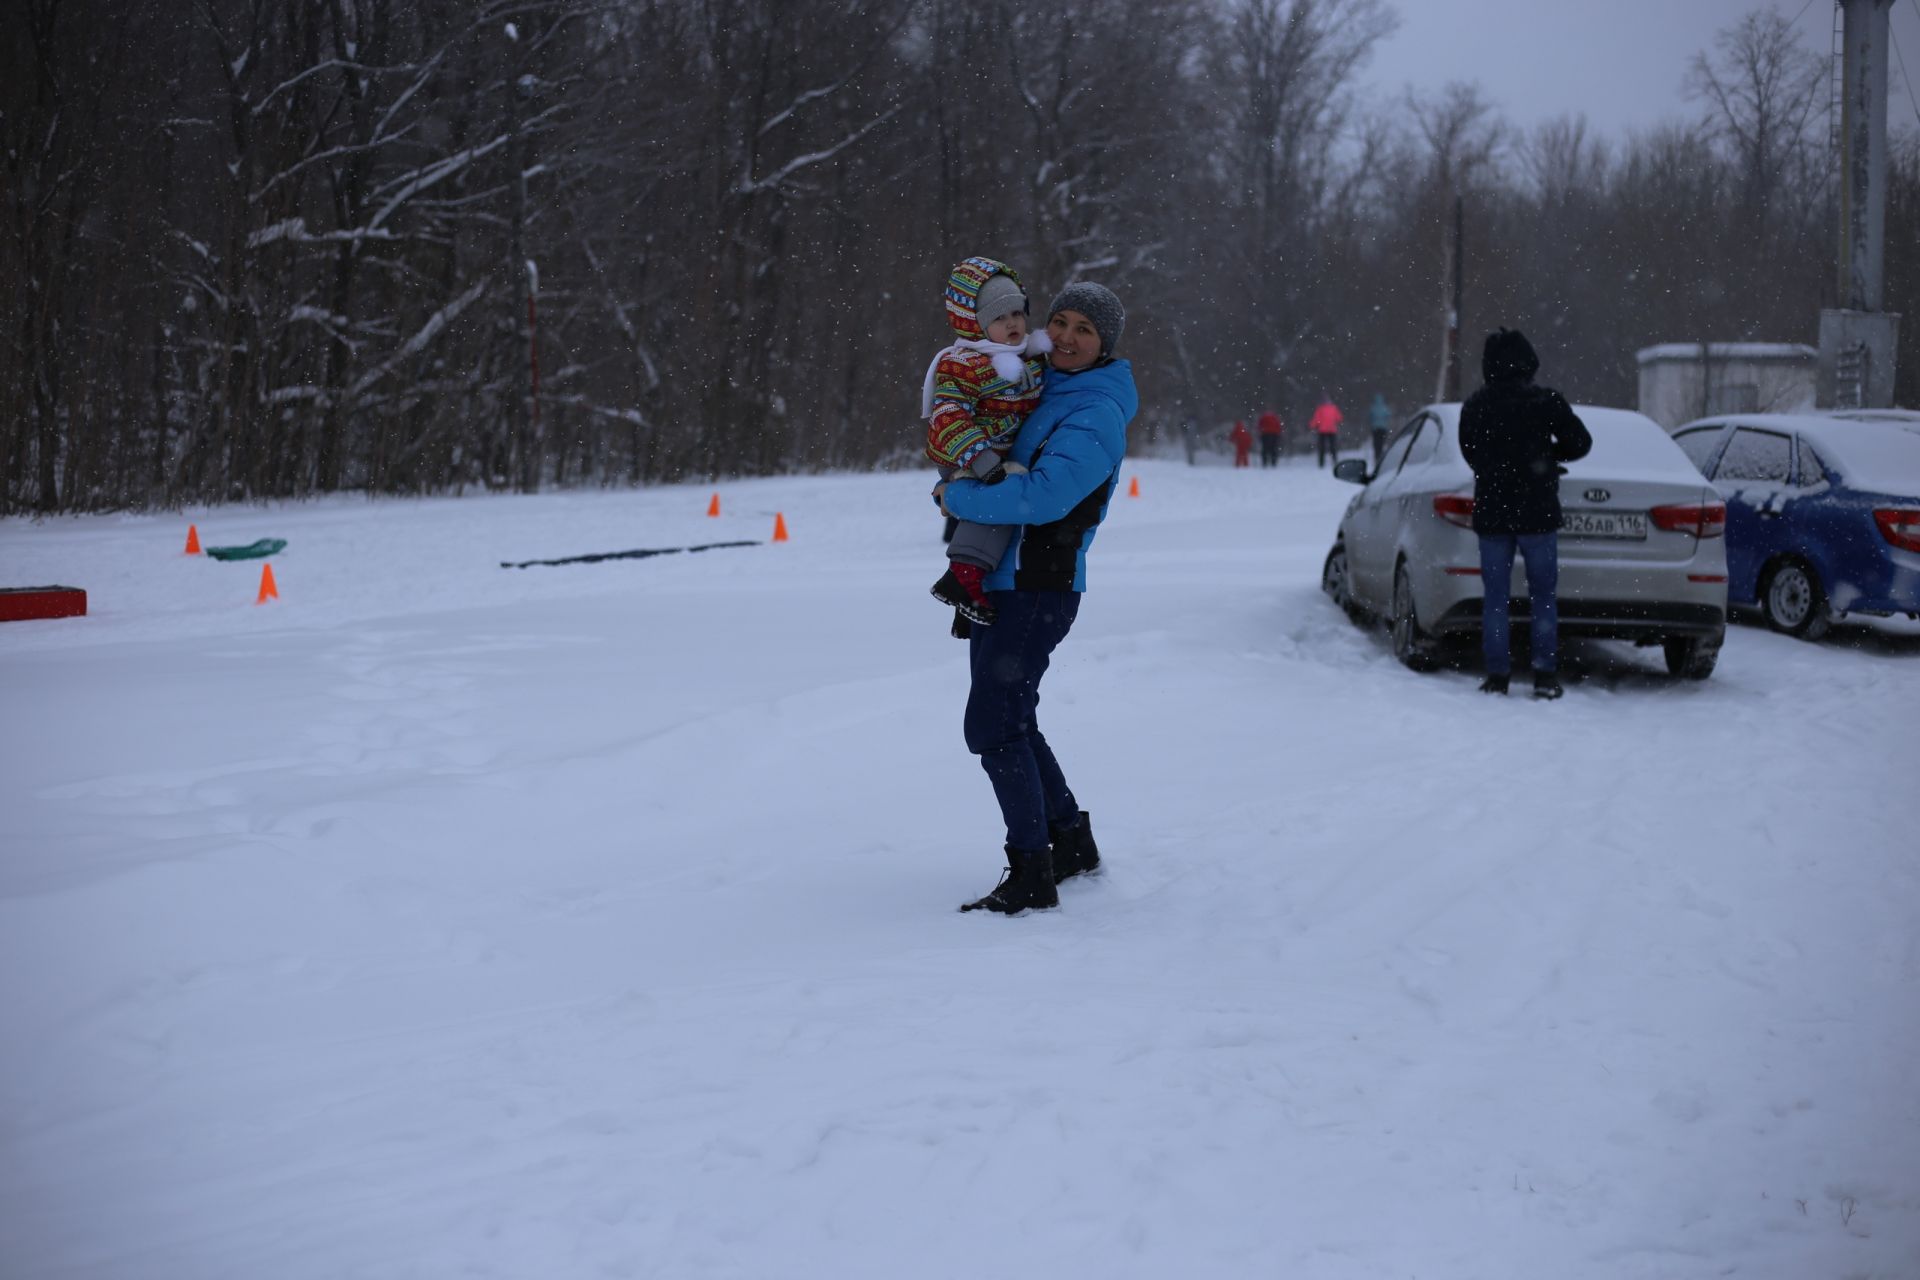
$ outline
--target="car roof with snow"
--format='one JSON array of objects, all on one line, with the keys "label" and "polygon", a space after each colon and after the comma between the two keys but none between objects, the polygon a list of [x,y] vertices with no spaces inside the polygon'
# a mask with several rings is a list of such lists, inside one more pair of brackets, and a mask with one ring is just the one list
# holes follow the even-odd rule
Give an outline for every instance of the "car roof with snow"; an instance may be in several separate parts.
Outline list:
[{"label": "car roof with snow", "polygon": [[1796,433],[1814,446],[1822,461],[1838,468],[1848,487],[1920,498],[1920,413],[1896,410],[1876,411],[1846,411],[1825,413],[1767,414],[1762,413],[1721,415],[1684,424],[1679,431],[1702,426],[1724,427],[1727,423]]},{"label": "car roof with snow", "polygon": [[1813,415],[1862,422],[1893,422],[1920,425],[1920,411],[1897,409],[1835,409]]},{"label": "car roof with snow", "polygon": [[[1568,465],[1569,476],[1625,480],[1630,479],[1700,482],[1699,471],[1659,423],[1634,410],[1575,403],[1572,407],[1594,440],[1589,455]],[[1446,424],[1454,452],[1458,453],[1457,432],[1461,403],[1446,403],[1427,406]]]}]

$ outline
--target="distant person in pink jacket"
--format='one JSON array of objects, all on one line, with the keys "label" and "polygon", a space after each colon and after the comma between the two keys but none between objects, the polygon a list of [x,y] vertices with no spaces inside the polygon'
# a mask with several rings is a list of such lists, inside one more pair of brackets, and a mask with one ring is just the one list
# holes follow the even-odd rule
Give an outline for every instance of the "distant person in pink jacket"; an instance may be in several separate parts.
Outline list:
[{"label": "distant person in pink jacket", "polygon": [[1333,402],[1330,394],[1323,394],[1323,400],[1314,411],[1310,421],[1310,426],[1317,439],[1317,463],[1320,468],[1325,468],[1330,453],[1338,461],[1338,434],[1344,419],[1342,412]]}]

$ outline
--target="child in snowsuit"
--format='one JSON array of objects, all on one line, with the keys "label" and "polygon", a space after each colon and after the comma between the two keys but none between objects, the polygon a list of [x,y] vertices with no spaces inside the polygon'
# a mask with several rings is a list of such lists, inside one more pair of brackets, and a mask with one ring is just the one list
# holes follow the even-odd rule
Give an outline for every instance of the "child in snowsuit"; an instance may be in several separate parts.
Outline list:
[{"label": "child in snowsuit", "polygon": [[1253,437],[1243,421],[1237,419],[1228,437],[1234,449],[1234,458],[1233,467],[1238,468],[1248,467],[1251,446]]},{"label": "child in snowsuit", "polygon": [[[928,421],[926,454],[941,468],[941,480],[968,477],[994,484],[1007,474],[1006,455],[1020,427],[1039,400],[1048,341],[1044,330],[1028,334],[1027,298],[1013,269],[996,260],[977,256],[966,259],[952,270],[945,291],[946,316],[958,340],[935,356],[923,384],[922,414]],[[971,623],[992,624],[995,613],[982,584],[986,574],[997,566],[1011,539],[1013,526],[983,525],[960,521],[948,545],[949,568],[932,587],[932,594]]]}]

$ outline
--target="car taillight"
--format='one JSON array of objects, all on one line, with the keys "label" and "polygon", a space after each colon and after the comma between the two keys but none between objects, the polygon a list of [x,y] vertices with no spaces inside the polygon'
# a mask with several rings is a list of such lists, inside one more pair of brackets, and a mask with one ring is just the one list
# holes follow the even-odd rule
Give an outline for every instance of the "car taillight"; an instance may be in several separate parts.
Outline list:
[{"label": "car taillight", "polygon": [[1471,528],[1475,504],[1473,497],[1454,494],[1443,494],[1433,498],[1433,507],[1435,515],[1448,522],[1463,528]]},{"label": "car taillight", "polygon": [[1882,535],[1891,545],[1904,550],[1920,552],[1920,510],[1908,508],[1880,508],[1873,511],[1874,520]]},{"label": "car taillight", "polygon": [[1655,526],[1665,531],[1689,533],[1698,538],[1716,537],[1725,534],[1727,511],[1724,503],[1664,505],[1652,508],[1648,514]]}]

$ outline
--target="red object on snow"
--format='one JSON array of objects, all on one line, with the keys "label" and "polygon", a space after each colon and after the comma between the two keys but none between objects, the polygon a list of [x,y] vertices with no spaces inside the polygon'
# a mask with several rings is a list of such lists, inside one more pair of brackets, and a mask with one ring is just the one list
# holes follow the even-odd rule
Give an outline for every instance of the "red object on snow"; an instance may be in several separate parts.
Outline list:
[{"label": "red object on snow", "polygon": [[8,621],[83,616],[87,613],[87,598],[84,590],[65,586],[44,586],[21,588],[0,588],[0,621]]}]

